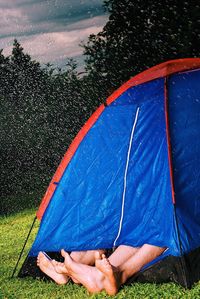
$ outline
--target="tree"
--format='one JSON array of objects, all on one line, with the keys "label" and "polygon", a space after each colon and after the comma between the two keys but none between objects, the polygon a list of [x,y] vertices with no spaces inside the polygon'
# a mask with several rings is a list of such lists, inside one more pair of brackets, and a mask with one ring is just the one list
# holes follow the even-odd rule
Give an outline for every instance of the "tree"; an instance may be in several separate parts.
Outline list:
[{"label": "tree", "polygon": [[162,1],[154,0],[147,1],[137,0],[133,1],[125,0],[105,0],[105,8],[110,14],[109,19],[103,30],[96,35],[90,35],[88,41],[84,46],[84,54],[86,57],[86,65],[87,71],[93,76],[94,81],[99,77],[99,85],[100,93],[103,86],[108,89],[117,87],[132,76],[141,71],[154,65],[170,59],[199,56],[200,52],[198,23],[200,14],[200,5],[198,0],[191,1],[167,0]]},{"label": "tree", "polygon": [[0,164],[1,196],[38,190],[43,192],[66,150],[68,146],[77,132],[82,126],[93,109],[91,93],[92,85],[87,84],[88,80],[85,78],[79,78],[77,72],[77,65],[74,60],[68,59],[64,70],[54,69],[50,63],[43,67],[26,54],[19,42],[15,40],[13,46],[12,54],[8,57],[4,57],[3,52],[0,51],[0,98],[1,105],[0,116]]},{"label": "tree", "polygon": [[[34,62],[29,55],[24,53],[20,44],[15,40],[13,46],[12,55],[8,57],[4,57],[1,50],[0,55],[0,96],[1,105],[0,118],[0,129],[1,159],[2,159],[0,176],[2,183],[1,191],[4,195],[10,193],[23,191],[25,189],[28,191],[34,188],[32,180],[36,186],[36,180],[41,184],[42,178],[41,174],[46,167],[43,162],[46,140],[48,137],[48,130],[46,124],[45,114],[47,109],[46,99],[43,92],[44,86],[48,82],[48,78],[38,62]],[[34,180],[31,179],[35,176]]]}]

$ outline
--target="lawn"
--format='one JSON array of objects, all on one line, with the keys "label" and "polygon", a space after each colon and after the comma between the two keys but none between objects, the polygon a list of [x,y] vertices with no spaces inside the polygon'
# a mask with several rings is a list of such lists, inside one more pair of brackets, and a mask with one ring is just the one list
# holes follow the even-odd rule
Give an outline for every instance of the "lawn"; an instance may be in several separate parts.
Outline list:
[{"label": "lawn", "polygon": [[[77,286],[71,283],[65,286],[58,286],[52,282],[47,282],[36,280],[30,278],[24,279],[14,278],[10,278],[20,251],[34,217],[35,213],[33,210],[27,210],[7,217],[3,216],[0,217],[0,299],[5,298],[29,298],[27,299],[36,298],[52,298],[59,299],[68,298],[72,299],[97,298],[110,298],[104,293],[90,296],[83,287]],[[161,284],[162,285],[148,284],[142,284],[136,283],[130,286],[124,286],[114,298],[193,298],[200,298],[200,281],[190,290],[186,290],[181,287],[171,283]],[[38,223],[37,223],[33,231],[22,259],[24,259],[37,231]]]}]

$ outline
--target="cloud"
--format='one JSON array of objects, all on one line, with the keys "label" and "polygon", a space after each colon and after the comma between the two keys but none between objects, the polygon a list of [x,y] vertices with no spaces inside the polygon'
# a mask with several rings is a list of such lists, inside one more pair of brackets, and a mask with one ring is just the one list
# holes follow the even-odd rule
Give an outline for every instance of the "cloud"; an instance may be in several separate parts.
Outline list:
[{"label": "cloud", "polygon": [[19,32],[23,35],[27,30],[26,31],[26,27],[30,28],[31,25],[29,21],[28,20],[27,16],[23,14],[21,10],[17,9],[10,9],[6,8],[4,9],[0,8],[0,36],[2,37],[6,36],[13,35]]},{"label": "cloud", "polygon": [[90,0],[85,1],[77,0],[65,0],[37,1],[8,1],[4,0],[0,2],[0,36],[5,37],[13,35],[18,36],[24,35],[26,33],[27,35],[42,32],[51,32],[53,27],[58,27],[57,31],[60,31],[60,27],[66,26],[72,23],[85,19],[92,18],[96,16],[104,14],[101,0]]},{"label": "cloud", "polygon": [[[106,21],[107,17],[105,16],[99,16],[93,18],[74,23],[66,27],[65,31],[43,33],[26,36],[23,36],[18,39],[22,45],[26,53],[30,54],[33,58],[42,63],[50,62],[59,66],[63,66],[67,58],[79,58],[82,54],[83,50],[80,46],[80,43],[85,40],[87,40],[88,36],[92,33],[96,34],[101,30]],[[3,47],[4,49],[3,53],[7,56],[11,54],[12,47],[11,43],[10,38],[4,38],[4,45],[9,44],[8,46]]]},{"label": "cloud", "polygon": [[33,58],[43,63],[49,62],[54,63],[60,66],[63,65],[67,57],[75,57],[79,59],[82,54],[82,49],[79,45],[81,41],[86,40],[89,35],[93,33],[95,34],[99,32],[105,24],[107,20],[107,16],[102,7],[102,0],[48,0],[44,1],[36,0],[2,0],[0,3],[0,48],[4,48],[4,55],[10,55],[14,38],[17,38],[24,48],[25,52],[29,53]]}]

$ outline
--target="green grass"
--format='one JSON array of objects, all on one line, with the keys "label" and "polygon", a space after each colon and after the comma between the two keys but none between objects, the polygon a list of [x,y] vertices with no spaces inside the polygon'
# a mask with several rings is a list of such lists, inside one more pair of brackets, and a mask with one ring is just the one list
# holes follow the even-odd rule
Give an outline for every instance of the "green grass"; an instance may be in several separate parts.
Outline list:
[{"label": "green grass", "polygon": [[[13,298],[21,299],[25,298],[29,299],[33,298],[38,299],[42,298],[47,299],[51,298],[60,299],[67,298],[71,299],[98,298],[113,298],[108,296],[104,293],[90,296],[84,288],[70,283],[65,286],[58,286],[52,282],[46,282],[32,279],[32,278],[21,279],[17,278],[10,278],[20,251],[35,214],[33,210],[27,210],[11,216],[4,217],[0,217],[0,299]],[[200,298],[200,281],[190,290],[186,290],[179,286],[171,283],[158,285],[152,284],[142,284],[136,283],[130,286],[126,286],[120,290],[118,294],[114,297],[119,299],[126,298],[182,298]],[[34,237],[37,231],[38,223],[37,223],[33,231],[22,259],[24,259],[34,239]]]}]

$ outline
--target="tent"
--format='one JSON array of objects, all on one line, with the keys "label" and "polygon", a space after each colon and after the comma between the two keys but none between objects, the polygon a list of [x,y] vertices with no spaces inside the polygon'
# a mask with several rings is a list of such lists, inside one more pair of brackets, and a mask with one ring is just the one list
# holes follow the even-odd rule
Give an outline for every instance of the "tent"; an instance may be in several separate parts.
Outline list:
[{"label": "tent", "polygon": [[174,60],[166,62],[151,68],[133,77],[112,94],[94,113],[79,132],[70,146],[53,177],[37,212],[37,217],[41,222],[38,233],[30,251],[19,273],[20,278],[31,274],[34,277],[40,276],[39,270],[36,266],[36,257],[39,251],[45,251],[51,256],[59,256],[59,251],[63,248],[68,251],[86,250],[104,248],[110,249],[121,244],[135,246],[140,246],[147,243],[168,248],[161,256],[146,266],[136,275],[132,279],[136,281],[150,281],[157,282],[172,281],[177,282],[186,287],[190,287],[196,281],[200,279],[200,123],[200,59],[196,58]]}]

